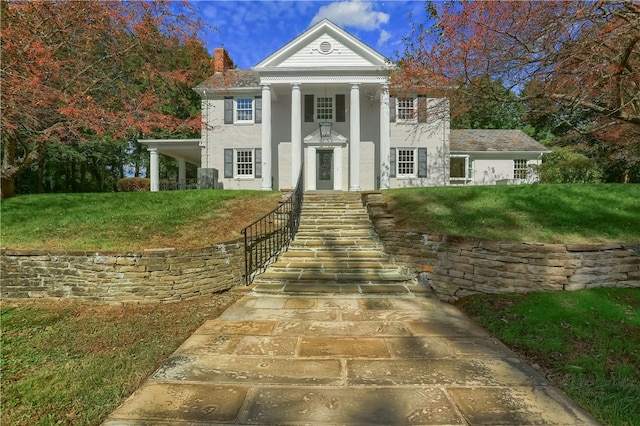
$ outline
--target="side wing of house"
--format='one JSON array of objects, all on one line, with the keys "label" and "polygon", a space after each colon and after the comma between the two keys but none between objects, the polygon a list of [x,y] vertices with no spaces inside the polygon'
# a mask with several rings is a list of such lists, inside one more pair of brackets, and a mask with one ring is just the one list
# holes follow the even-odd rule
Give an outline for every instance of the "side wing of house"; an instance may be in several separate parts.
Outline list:
[{"label": "side wing of house", "polygon": [[455,185],[484,185],[529,183],[536,182],[538,178],[535,167],[541,164],[543,155],[549,151],[536,141],[519,130],[451,130],[450,184]]}]

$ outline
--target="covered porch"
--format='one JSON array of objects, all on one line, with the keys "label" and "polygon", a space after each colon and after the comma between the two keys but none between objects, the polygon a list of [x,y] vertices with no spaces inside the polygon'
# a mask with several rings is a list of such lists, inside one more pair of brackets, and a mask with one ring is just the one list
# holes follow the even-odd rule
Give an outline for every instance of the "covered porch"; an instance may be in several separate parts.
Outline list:
[{"label": "covered porch", "polygon": [[186,172],[186,164],[190,163],[200,167],[201,159],[201,139],[141,139],[137,141],[146,146],[150,154],[150,161],[148,175],[150,179],[150,191],[155,192],[160,191],[160,178],[159,155],[162,154],[176,159],[178,164],[178,176],[177,189],[186,189],[187,185]]}]

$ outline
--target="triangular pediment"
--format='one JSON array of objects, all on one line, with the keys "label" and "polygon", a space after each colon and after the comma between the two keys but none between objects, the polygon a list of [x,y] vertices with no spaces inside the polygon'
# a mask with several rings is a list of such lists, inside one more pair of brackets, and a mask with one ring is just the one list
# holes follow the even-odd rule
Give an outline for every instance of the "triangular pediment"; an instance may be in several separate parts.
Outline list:
[{"label": "triangular pediment", "polygon": [[282,69],[357,68],[386,69],[389,65],[387,59],[382,55],[333,23],[325,19],[314,26],[280,49],[258,64],[254,69],[258,71],[268,69]]}]

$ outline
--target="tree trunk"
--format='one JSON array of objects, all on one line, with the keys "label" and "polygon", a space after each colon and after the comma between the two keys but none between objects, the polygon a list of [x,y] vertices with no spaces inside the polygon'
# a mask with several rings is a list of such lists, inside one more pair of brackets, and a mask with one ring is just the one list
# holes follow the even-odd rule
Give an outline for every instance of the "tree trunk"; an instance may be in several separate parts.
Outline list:
[{"label": "tree trunk", "polygon": [[3,199],[9,198],[15,196],[15,177],[8,178],[4,177],[0,179],[1,190],[0,191],[0,198]]}]

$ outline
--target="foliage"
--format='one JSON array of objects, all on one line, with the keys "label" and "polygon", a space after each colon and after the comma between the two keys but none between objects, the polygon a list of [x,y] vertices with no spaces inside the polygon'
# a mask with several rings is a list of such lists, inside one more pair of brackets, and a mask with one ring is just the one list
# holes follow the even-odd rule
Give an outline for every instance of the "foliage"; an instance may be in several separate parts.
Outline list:
[{"label": "foliage", "polygon": [[490,295],[474,296],[461,301],[461,307],[506,344],[521,354],[531,362],[541,366],[550,378],[574,399],[606,425],[634,425],[640,417],[640,407],[637,403],[637,397],[640,393],[640,299],[640,289],[613,289],[601,288],[576,292],[534,293],[519,295]]},{"label": "foliage", "polygon": [[[495,93],[505,102],[512,102],[511,91],[516,91],[528,109],[529,123],[536,127],[544,122],[558,128],[557,137],[569,132],[584,136],[594,136],[598,142],[610,146],[618,155],[623,174],[640,161],[637,147],[640,141],[640,4],[631,0],[611,1],[569,1],[547,2],[532,1],[476,2],[425,2],[430,21],[414,24],[411,35],[406,38],[406,47],[395,82],[452,98],[472,93],[471,88],[489,100]],[[483,75],[502,82],[508,90],[503,94],[488,91],[481,83]],[[543,134],[552,129],[539,129]]]},{"label": "foliage", "polygon": [[123,192],[127,192],[150,191],[150,179],[146,178],[132,177],[134,178],[125,178],[118,180],[116,184],[118,191]]},{"label": "foliage", "polygon": [[515,94],[507,89],[500,80],[494,80],[489,76],[480,76],[470,83],[460,87],[453,95],[455,95],[451,100],[451,108],[455,112],[451,120],[451,129],[513,129],[522,127],[522,117],[524,109]]},{"label": "foliage", "polygon": [[543,164],[537,168],[542,183],[600,183],[603,174],[601,166],[594,161],[581,154],[572,151],[566,148],[554,147],[551,153],[545,155]]},{"label": "foliage", "polygon": [[640,185],[604,184],[565,185],[535,184],[534,185],[443,187],[400,189],[389,190],[384,193],[391,206],[400,226],[405,229],[498,240],[531,241],[547,243],[631,242],[640,240]]},{"label": "foliage", "polygon": [[240,292],[228,292],[207,299],[169,304],[111,306],[56,302],[39,303],[3,304],[1,322],[2,406],[0,423],[8,425],[99,424],[127,397],[199,326],[206,320],[215,318],[240,296]]},{"label": "foliage", "polygon": [[14,194],[15,177],[32,165],[42,161],[50,144],[78,144],[99,140],[134,140],[144,133],[162,137],[168,134],[191,135],[198,132],[200,123],[197,95],[189,88],[210,74],[212,65],[208,53],[197,37],[202,25],[186,7],[175,7],[169,2],[149,2],[142,0],[122,2],[101,1],[83,2],[69,0],[55,1],[10,2],[3,0],[0,4],[3,24],[2,33],[2,144],[3,152],[1,172],[3,198]]},{"label": "foliage", "polygon": [[4,200],[0,204],[2,220],[2,247],[61,250],[132,250],[161,247],[200,247],[217,242],[239,238],[241,229],[275,207],[280,194],[260,191],[239,191],[190,190],[184,191],[100,193],[68,194],[40,194],[19,196]]}]

